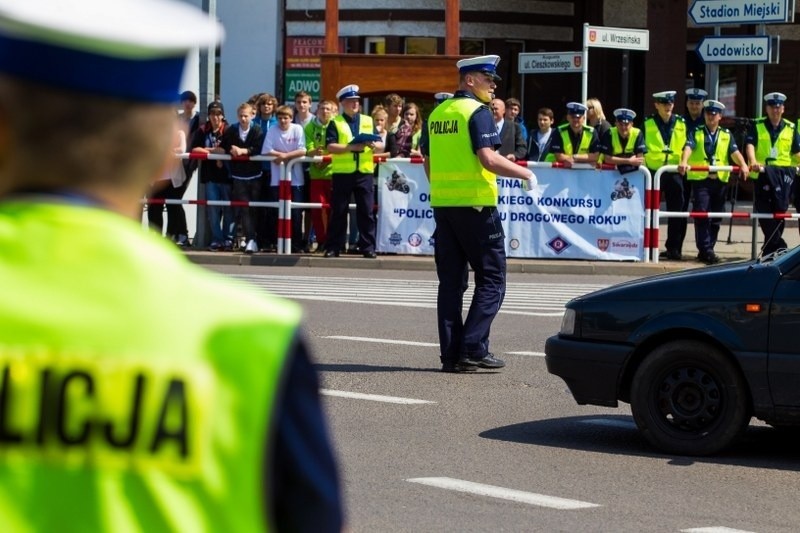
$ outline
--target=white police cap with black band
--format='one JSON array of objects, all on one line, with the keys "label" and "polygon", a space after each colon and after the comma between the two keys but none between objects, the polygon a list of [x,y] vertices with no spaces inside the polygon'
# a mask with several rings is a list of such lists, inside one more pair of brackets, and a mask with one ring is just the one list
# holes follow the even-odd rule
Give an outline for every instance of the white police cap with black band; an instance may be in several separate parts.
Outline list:
[{"label": "white police cap with black band", "polygon": [[713,100],[708,99],[703,102],[704,112],[712,114],[719,114],[725,109],[725,105],[721,102]]},{"label": "white police cap with black band", "polygon": [[501,57],[494,55],[485,55],[466,59],[458,60],[457,66],[461,74],[469,72],[480,72],[492,76],[496,81],[500,81],[501,77],[496,73],[496,69]]},{"label": "white police cap with black band", "polygon": [[667,90],[669,91],[664,91],[653,93],[653,97],[657,102],[664,103],[670,103],[674,102],[677,93],[673,90]]},{"label": "white police cap with black band", "polygon": [[778,92],[773,92],[765,95],[764,100],[768,106],[772,106],[783,105],[787,99],[787,97],[785,94]]},{"label": "white police cap with black band", "polygon": [[707,91],[699,88],[691,88],[686,90],[686,96],[688,100],[694,100],[701,101],[705,99],[708,95]]},{"label": "white police cap with black band", "polygon": [[455,94],[448,92],[437,92],[434,96],[434,98],[437,103],[441,103],[448,99],[452,98]]},{"label": "white police cap with black band", "polygon": [[614,110],[613,114],[617,122],[632,122],[637,115],[634,111],[626,108],[619,108]]},{"label": "white police cap with black band", "polygon": [[347,99],[358,99],[360,98],[358,85],[350,84],[343,87],[338,91],[336,95],[339,101]]},{"label": "white police cap with black band", "polygon": [[569,115],[581,116],[585,115],[587,110],[587,106],[581,103],[577,102],[570,102],[566,104],[566,108]]},{"label": "white police cap with black band", "polygon": [[106,0],[99,2],[80,0],[0,0],[0,73],[48,86],[120,99],[158,103],[172,103],[176,101],[188,53],[193,49],[215,46],[222,40],[224,32],[221,26],[202,11],[186,3],[172,0]]}]

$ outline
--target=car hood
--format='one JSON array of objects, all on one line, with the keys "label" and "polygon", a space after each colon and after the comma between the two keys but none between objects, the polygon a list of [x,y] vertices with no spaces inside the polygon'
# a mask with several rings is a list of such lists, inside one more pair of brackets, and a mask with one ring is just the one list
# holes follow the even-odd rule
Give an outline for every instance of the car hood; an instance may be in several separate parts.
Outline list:
[{"label": "car hood", "polygon": [[658,275],[622,283],[575,298],[571,303],[576,304],[601,300],[606,303],[612,301],[646,301],[697,300],[761,299],[769,298],[773,286],[781,276],[781,271],[775,263],[763,263],[748,261],[695,269]]}]

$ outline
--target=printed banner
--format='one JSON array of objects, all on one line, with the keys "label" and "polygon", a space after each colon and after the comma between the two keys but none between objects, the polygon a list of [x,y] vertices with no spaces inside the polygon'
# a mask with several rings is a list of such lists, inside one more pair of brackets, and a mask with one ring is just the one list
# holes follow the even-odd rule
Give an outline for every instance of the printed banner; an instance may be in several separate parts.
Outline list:
[{"label": "printed banner", "polygon": [[[644,259],[644,241],[645,217],[644,203],[645,177],[640,171],[622,175],[616,170],[583,170],[535,168],[539,184],[538,191],[526,192],[520,180],[498,177],[498,208],[506,236],[506,252],[509,257],[640,261]],[[429,198],[431,191],[422,164],[389,161],[378,166],[379,205],[377,247],[378,252],[406,254],[433,254],[435,224]]]}]

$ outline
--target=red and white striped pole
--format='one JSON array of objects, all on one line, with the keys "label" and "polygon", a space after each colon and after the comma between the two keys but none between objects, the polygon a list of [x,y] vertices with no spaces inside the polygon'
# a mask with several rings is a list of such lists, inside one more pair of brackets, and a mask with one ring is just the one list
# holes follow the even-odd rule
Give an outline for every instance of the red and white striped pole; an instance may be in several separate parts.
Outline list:
[{"label": "red and white striped pole", "polygon": [[278,213],[277,233],[278,239],[277,250],[278,254],[287,254],[291,253],[291,186],[291,177],[287,170],[287,165],[281,162],[280,167],[279,190],[279,196],[278,200],[279,204]]}]

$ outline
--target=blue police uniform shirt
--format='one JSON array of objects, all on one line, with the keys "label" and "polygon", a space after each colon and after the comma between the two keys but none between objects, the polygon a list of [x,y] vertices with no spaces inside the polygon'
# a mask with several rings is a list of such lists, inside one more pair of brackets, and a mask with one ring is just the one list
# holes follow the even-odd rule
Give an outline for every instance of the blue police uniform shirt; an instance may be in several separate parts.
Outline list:
[{"label": "blue police uniform shirt", "polygon": [[705,126],[705,120],[704,115],[702,112],[696,119],[692,119],[691,116],[687,115],[684,117],[684,121],[687,127],[687,136],[689,136],[689,132]]},{"label": "blue police uniform shirt", "polygon": [[[491,110],[484,104],[472,114],[469,120],[469,131],[473,152],[476,153],[481,148],[488,147],[496,150],[502,145]],[[422,129],[420,141],[420,150],[424,157],[430,156],[429,147],[429,138],[427,128]],[[472,93],[463,90],[459,90],[454,93],[453,98],[468,98],[477,99]]]},{"label": "blue police uniform shirt", "polygon": [[[613,155],[613,147],[611,130],[608,130],[598,144],[599,152],[606,155]],[[633,151],[633,154],[642,154],[647,153],[647,150],[643,130],[640,129],[636,138]],[[628,139],[624,138],[620,135],[620,141],[623,149],[626,147]]]},{"label": "blue police uniform shirt", "polygon": [[[557,128],[551,141],[550,152],[554,154],[564,153],[565,151],[563,144],[563,139]],[[568,134],[573,150],[573,154],[577,154],[579,150],[583,136],[583,130],[576,134],[570,127],[567,127]],[[587,153],[594,153],[599,152],[600,146],[597,129],[594,129]]]},{"label": "blue police uniform shirt", "polygon": [[[704,147],[705,153],[712,158],[716,151],[716,147],[719,137],[720,127],[713,135],[704,124],[703,128],[705,135]],[[727,153],[729,158],[734,153],[739,150],[732,133]],[[696,146],[695,136],[693,134],[687,137],[687,141],[684,147],[688,147],[694,150]],[[725,164],[726,162],[722,161],[718,161],[717,164]]]},{"label": "blue police uniform shirt", "polygon": [[[776,129],[769,120],[765,120],[764,123],[769,134],[773,145],[774,145],[783,128],[788,126],[782,119]],[[748,130],[745,139],[745,145],[750,144],[757,148],[758,140],[758,136],[756,130],[755,123],[748,128]],[[800,133],[795,129],[791,149],[791,153],[794,154],[800,152]]]},{"label": "blue police uniform shirt", "polygon": [[282,385],[282,393],[278,400],[276,441],[274,450],[267,450],[273,459],[265,461],[265,467],[269,469],[265,474],[271,488],[270,495],[273,500],[264,503],[272,511],[278,531],[340,532],[344,521],[341,511],[342,505],[336,465],[329,444],[327,429],[319,397],[319,380],[302,341],[299,341],[289,361],[285,381]]}]

